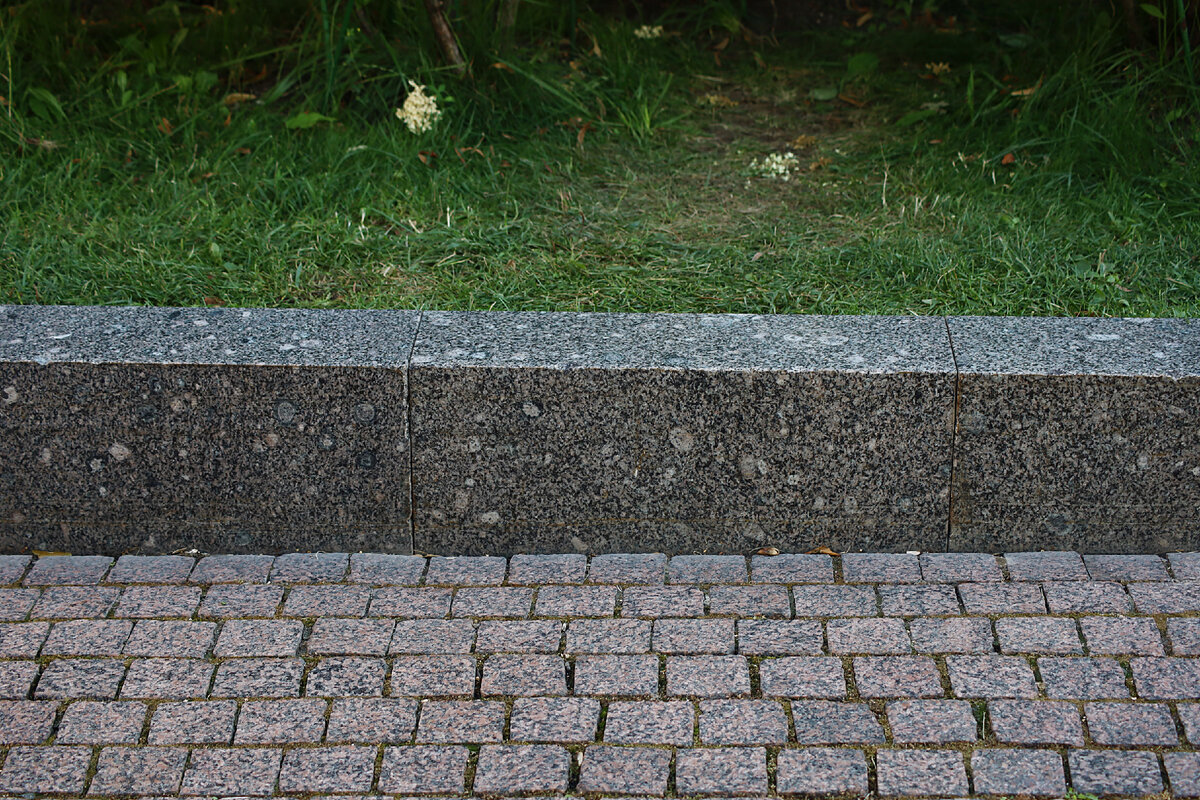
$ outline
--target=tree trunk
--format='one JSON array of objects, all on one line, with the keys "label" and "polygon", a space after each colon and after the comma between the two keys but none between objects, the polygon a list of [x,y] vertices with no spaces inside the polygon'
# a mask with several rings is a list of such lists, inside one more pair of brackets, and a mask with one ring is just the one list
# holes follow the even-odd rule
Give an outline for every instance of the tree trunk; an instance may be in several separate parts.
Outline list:
[{"label": "tree trunk", "polygon": [[463,77],[466,73],[466,65],[444,12],[444,3],[440,0],[423,0],[436,38],[446,62],[451,65],[458,76]]}]

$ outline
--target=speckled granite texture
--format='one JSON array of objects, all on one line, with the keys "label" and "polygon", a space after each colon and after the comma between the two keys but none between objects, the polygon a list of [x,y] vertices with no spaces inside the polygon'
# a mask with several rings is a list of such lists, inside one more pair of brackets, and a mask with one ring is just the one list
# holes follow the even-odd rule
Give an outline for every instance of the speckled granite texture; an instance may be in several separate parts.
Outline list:
[{"label": "speckled granite texture", "polygon": [[951,529],[948,550],[1053,548],[1099,552],[1140,552],[1190,549],[1200,545],[1200,320],[1161,320],[1005,318],[949,318],[948,323],[960,376]]},{"label": "speckled granite texture", "polygon": [[941,319],[919,318],[426,312],[414,348],[410,377],[413,443],[415,545],[419,551],[449,553],[645,550],[739,550],[771,542],[797,550],[824,544],[847,549],[939,549],[944,546],[954,365]]},{"label": "speckled granite texture", "polygon": [[167,551],[183,548],[244,552],[339,548],[411,552],[406,366],[419,315],[409,312],[332,312],[223,309],[0,307],[0,546],[6,550]]},{"label": "speckled granite texture", "polygon": [[860,317],[29,307],[0,306],[0,549],[108,552],[351,550],[461,554],[587,551],[735,552],[770,544],[790,550],[947,550],[1070,548],[1086,551],[1159,551],[1200,546],[1200,320]]}]

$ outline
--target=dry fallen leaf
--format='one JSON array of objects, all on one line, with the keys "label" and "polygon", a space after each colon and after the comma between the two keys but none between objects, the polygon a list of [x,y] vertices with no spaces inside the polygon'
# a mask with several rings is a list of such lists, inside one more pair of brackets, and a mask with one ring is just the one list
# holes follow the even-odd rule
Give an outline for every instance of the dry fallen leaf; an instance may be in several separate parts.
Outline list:
[{"label": "dry fallen leaf", "polygon": [[799,135],[789,142],[789,146],[796,149],[804,149],[813,146],[818,142],[818,138],[815,136],[806,134]]},{"label": "dry fallen leaf", "polygon": [[756,555],[767,556],[776,556],[780,554],[780,552],[778,548],[771,546],[768,546],[757,549]]},{"label": "dry fallen leaf", "polygon": [[1016,160],[1015,156],[1011,153],[1006,153],[1002,158],[1000,163],[1007,166],[1013,164]]},{"label": "dry fallen leaf", "polygon": [[232,106],[244,102],[255,100],[257,96],[255,94],[239,92],[234,92],[226,95],[223,99],[224,106]]},{"label": "dry fallen leaf", "polygon": [[72,555],[71,553],[62,551],[53,551],[33,550],[32,552],[36,557],[59,556],[68,556]]},{"label": "dry fallen leaf", "polygon": [[837,556],[841,554],[826,546],[821,546],[805,552],[808,554],[821,554],[831,556]]}]

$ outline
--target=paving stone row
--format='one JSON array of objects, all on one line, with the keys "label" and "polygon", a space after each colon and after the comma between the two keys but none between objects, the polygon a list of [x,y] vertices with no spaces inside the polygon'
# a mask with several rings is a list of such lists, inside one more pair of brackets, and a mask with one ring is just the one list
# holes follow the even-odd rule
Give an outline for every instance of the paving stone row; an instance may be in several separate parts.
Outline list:
[{"label": "paving stone row", "polygon": [[293,554],[273,556],[0,556],[0,793],[56,796],[521,795],[748,796],[867,794],[890,797],[1060,796],[1068,789],[1101,795],[1200,794],[1200,557],[1015,553],[734,556],[574,555],[451,558],[369,554]]}]

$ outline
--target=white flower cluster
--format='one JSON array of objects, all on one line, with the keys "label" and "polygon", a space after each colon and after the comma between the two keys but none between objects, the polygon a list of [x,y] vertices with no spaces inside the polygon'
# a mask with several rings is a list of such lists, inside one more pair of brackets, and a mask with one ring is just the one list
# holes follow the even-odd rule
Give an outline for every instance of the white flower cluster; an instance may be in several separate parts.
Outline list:
[{"label": "white flower cluster", "polygon": [[405,123],[410,131],[415,134],[423,133],[431,129],[442,112],[437,106],[435,97],[424,94],[424,85],[419,85],[409,80],[411,90],[405,100],[402,108],[396,109],[396,116]]},{"label": "white flower cluster", "polygon": [[791,152],[784,153],[773,153],[762,159],[754,159],[750,165],[751,170],[762,177],[786,181],[790,180],[791,174],[800,169],[800,164],[795,154]]},{"label": "white flower cluster", "polygon": [[664,34],[664,30],[662,25],[651,26],[647,25],[643,25],[634,30],[633,34],[636,38],[643,39],[654,39],[661,38]]}]

